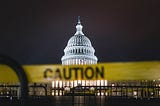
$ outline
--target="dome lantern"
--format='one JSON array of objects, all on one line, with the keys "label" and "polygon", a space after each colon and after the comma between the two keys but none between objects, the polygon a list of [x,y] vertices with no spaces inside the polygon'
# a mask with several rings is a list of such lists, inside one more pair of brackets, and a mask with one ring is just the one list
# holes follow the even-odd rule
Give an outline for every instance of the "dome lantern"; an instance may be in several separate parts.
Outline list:
[{"label": "dome lantern", "polygon": [[78,24],[76,26],[77,31],[76,31],[75,35],[84,35],[82,31],[83,26],[81,25],[80,16],[78,16]]}]

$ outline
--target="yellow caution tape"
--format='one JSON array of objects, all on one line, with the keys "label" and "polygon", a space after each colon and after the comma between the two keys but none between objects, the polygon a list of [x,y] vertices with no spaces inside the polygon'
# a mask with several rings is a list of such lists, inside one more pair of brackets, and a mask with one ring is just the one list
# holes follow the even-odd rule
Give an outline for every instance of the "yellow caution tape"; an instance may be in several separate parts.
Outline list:
[{"label": "yellow caution tape", "polygon": [[[55,65],[24,65],[23,67],[28,78],[29,82],[49,82],[55,80],[159,80],[160,78],[160,61],[147,61],[145,62],[119,62],[105,63],[101,63],[93,65],[73,65],[69,66]],[[0,83],[3,82],[19,82],[18,79],[18,78],[12,69],[5,65],[0,65]]]}]

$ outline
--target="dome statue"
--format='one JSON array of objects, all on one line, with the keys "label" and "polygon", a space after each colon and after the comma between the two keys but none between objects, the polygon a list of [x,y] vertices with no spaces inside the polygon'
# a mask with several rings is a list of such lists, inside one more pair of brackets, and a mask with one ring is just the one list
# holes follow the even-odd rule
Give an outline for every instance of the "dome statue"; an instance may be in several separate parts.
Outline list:
[{"label": "dome statue", "polygon": [[61,61],[62,61],[62,65],[73,65],[90,64],[96,64],[98,59],[97,58],[94,54],[95,53],[95,49],[93,48],[90,40],[86,37],[82,31],[83,26],[81,25],[80,18],[78,18],[78,22],[76,26],[76,31],[75,35],[70,38],[67,44],[67,45],[64,50],[64,56],[62,56]]}]

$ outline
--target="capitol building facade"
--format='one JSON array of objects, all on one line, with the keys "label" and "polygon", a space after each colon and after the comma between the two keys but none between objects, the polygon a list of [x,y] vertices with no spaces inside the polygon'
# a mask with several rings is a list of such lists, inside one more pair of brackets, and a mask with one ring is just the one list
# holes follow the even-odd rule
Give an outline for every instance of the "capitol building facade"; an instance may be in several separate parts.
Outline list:
[{"label": "capitol building facade", "polygon": [[[102,80],[96,79],[98,80],[56,80],[52,82],[52,88],[54,92],[52,92],[52,95],[64,95],[69,94],[73,95],[73,91],[74,91],[74,95],[88,95],[88,94],[100,96],[104,95],[105,96],[123,96],[137,98],[150,97],[157,97],[158,94],[159,96],[159,89],[154,86],[158,84],[156,82],[150,81],[132,80],[123,80],[117,81],[113,80]],[[83,25],[82,27],[81,22],[79,18],[76,27],[76,32],[68,41],[67,45],[64,50],[64,54],[61,59],[62,63],[63,66],[74,65],[88,65],[97,64],[98,59],[95,55],[95,50],[92,45],[90,40],[86,37],[82,31]],[[149,90],[146,90],[146,85],[148,86],[151,82],[153,87],[147,88]],[[157,90],[153,92],[154,87]]]},{"label": "capitol building facade", "polygon": [[[81,24],[80,18],[78,18],[78,22],[76,26],[76,32],[69,40],[66,47],[65,46],[64,52],[64,56],[62,56],[61,61],[63,66],[74,65],[86,65],[97,64],[98,59],[95,55],[95,50],[92,45],[91,42],[88,37],[86,37],[82,31],[83,26]],[[56,89],[54,90],[56,91],[51,94],[54,95],[63,95],[63,92],[71,92],[71,89],[75,89],[75,93],[77,88],[78,90],[80,86],[81,87],[85,88],[85,92],[87,91],[87,92],[91,90],[94,90],[94,86],[107,86],[107,80],[57,80],[52,82],[52,88]],[[59,90],[59,88],[64,88],[64,91]],[[82,93],[82,91],[78,91],[78,93]],[[88,89],[88,91],[87,90]]]}]

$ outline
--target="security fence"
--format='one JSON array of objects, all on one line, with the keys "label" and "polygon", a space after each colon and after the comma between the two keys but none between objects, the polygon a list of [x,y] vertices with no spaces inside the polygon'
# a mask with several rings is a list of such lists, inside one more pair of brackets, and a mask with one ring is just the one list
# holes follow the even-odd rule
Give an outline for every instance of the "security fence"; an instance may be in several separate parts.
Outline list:
[{"label": "security fence", "polygon": [[[54,88],[49,84],[43,84],[36,83],[32,84],[29,84],[28,89],[29,87],[29,104],[27,105],[39,104],[43,106],[50,106],[54,105],[59,106],[65,106],[63,105],[70,106],[105,106],[112,102],[113,99],[115,101],[112,103],[117,103],[115,102],[118,98],[118,100],[129,100],[124,102],[126,103],[130,101],[129,103],[134,102],[132,101],[136,102],[140,100],[144,101],[145,100],[157,100],[159,101],[160,97],[160,87],[158,86],[112,86],[79,86],[81,85],[68,89],[70,88]],[[12,106],[13,106],[13,104],[17,103],[16,106],[19,106],[21,98],[20,93],[20,86],[16,84],[0,84],[0,99],[1,103],[12,103]],[[160,103],[159,102],[155,102],[158,103]]]},{"label": "security fence", "polygon": [[[128,98],[142,98],[140,99],[147,98],[160,98],[160,86],[143,86],[145,85],[137,86],[120,85],[116,86],[114,85],[108,86],[83,86],[79,85],[75,87],[71,88],[67,87],[57,88],[51,88],[53,87],[49,84],[43,84],[35,83],[33,84],[29,84],[29,96],[67,96],[104,96],[111,97]],[[0,97],[7,97],[14,98],[16,97],[17,99],[20,98],[20,86],[16,84],[0,84]]]}]

